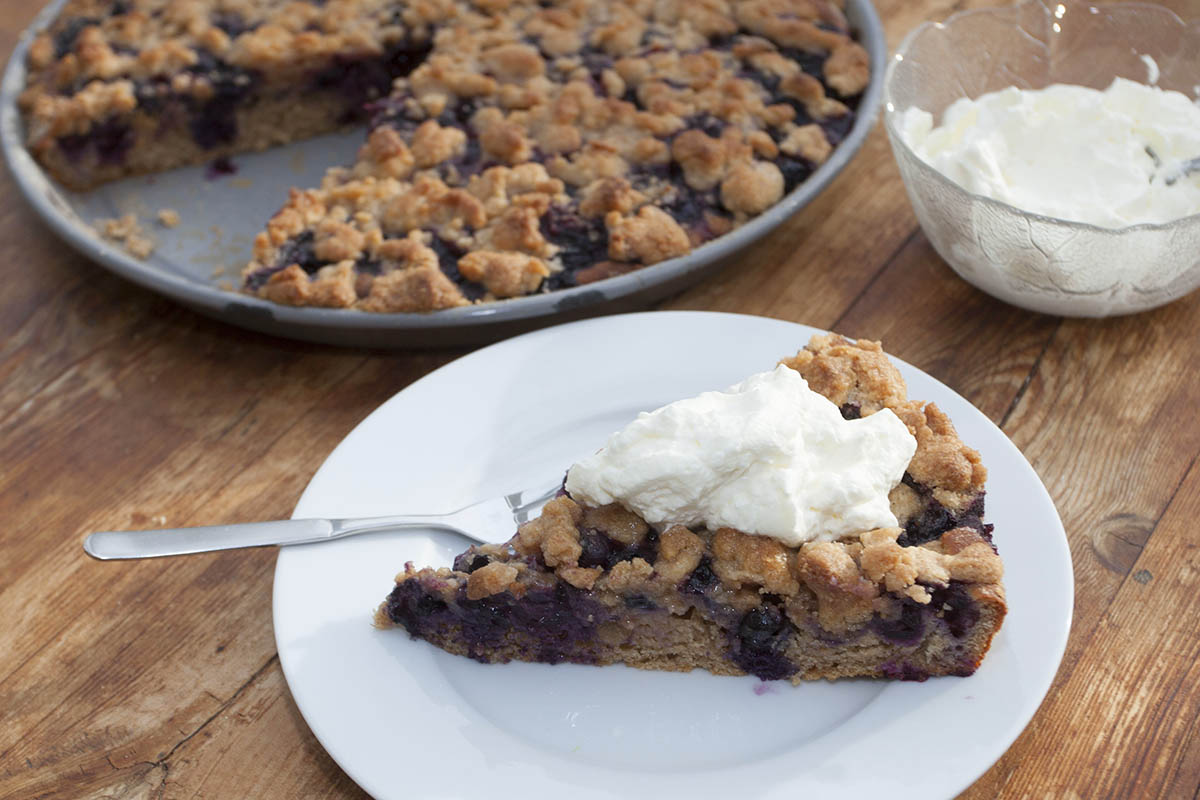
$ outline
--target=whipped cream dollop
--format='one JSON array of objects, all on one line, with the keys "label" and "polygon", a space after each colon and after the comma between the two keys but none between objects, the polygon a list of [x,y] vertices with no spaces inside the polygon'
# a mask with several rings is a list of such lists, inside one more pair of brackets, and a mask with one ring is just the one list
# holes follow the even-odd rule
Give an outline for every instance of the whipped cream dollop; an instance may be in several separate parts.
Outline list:
[{"label": "whipped cream dollop", "polygon": [[1112,228],[1144,223],[1162,223],[1200,212],[1200,173],[1179,176],[1183,163],[1200,156],[1200,107],[1184,94],[1119,78],[1103,91],[1075,85],[1056,84],[1038,91],[1011,87],[972,99],[962,98],[948,107],[936,128],[931,114],[918,108],[908,108],[900,118],[900,136],[919,157],[967,190],[1038,214]]},{"label": "whipped cream dollop", "polygon": [[723,392],[707,392],[646,413],[609,438],[603,449],[569,468],[565,487],[573,498],[592,507],[617,502],[660,528],[675,523],[695,527],[730,527],[747,533],[767,535],[793,546],[813,540],[831,541],[849,534],[897,524],[887,494],[899,483],[916,449],[916,441],[902,421],[888,408],[857,420],[844,420],[837,406],[811,389],[798,372],[782,365],[771,372],[757,374]]}]

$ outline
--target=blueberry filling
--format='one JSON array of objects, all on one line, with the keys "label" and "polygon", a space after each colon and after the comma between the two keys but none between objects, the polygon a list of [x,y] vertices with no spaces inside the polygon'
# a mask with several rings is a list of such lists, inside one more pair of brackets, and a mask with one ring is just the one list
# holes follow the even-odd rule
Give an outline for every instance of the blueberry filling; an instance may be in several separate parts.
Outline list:
[{"label": "blueberry filling", "polygon": [[838,408],[843,418],[847,420],[852,420],[861,418],[861,408],[859,404],[855,403],[845,403]]},{"label": "blueberry filling", "polygon": [[972,601],[964,583],[952,580],[946,587],[932,589],[930,607],[936,611],[941,611],[942,618],[953,636],[963,638],[973,629],[980,619],[980,611],[978,605]]},{"label": "blueberry filling", "polygon": [[740,622],[732,642],[732,659],[742,670],[763,680],[774,680],[790,677],[798,668],[783,655],[793,629],[778,605],[765,603],[746,613]]},{"label": "blueberry filling", "polygon": [[412,636],[417,637],[436,633],[438,628],[447,624],[451,616],[448,604],[439,598],[425,592],[421,586],[414,581],[407,581],[397,585],[385,602],[385,612],[391,620],[404,626]]},{"label": "blueberry filling", "polygon": [[591,648],[597,626],[608,616],[604,608],[577,589],[559,582],[554,588],[530,589],[519,600],[510,593],[504,592],[474,601],[466,600],[465,589],[460,591],[458,601],[463,613],[461,621],[462,631],[470,656],[485,661],[482,648],[495,645],[513,634],[520,641],[529,641],[534,648],[537,660],[552,664],[567,661],[579,663],[595,663],[596,657]]},{"label": "blueberry filling", "polygon": [[73,51],[79,36],[85,28],[99,24],[101,20],[91,17],[74,17],[67,20],[60,30],[52,36],[56,58],[61,59]]},{"label": "blueberry filling", "polygon": [[238,131],[236,111],[251,94],[257,82],[257,76],[248,70],[233,66],[204,49],[197,49],[197,62],[187,70],[207,80],[212,89],[212,94],[204,100],[198,100],[188,96],[187,102],[191,109],[189,127],[194,141],[203,149],[212,149],[234,141]]},{"label": "blueberry filling", "polygon": [[699,564],[685,580],[681,588],[681,592],[692,594],[703,594],[714,586],[718,579],[712,568],[712,560],[707,556],[703,556]]},{"label": "blueberry filling", "polygon": [[972,631],[980,619],[979,607],[971,598],[964,583],[952,580],[945,587],[927,586],[931,598],[929,604],[922,604],[907,598],[903,601],[898,616],[890,618],[876,616],[870,623],[871,629],[879,636],[896,645],[907,647],[915,646],[923,638],[930,616],[937,616],[942,619],[950,633],[960,640]]},{"label": "blueberry filling", "polygon": [[652,564],[657,557],[658,533],[651,530],[641,539],[627,546],[594,529],[583,529],[580,533],[580,543],[583,551],[578,561],[580,567],[601,567],[608,571],[619,562],[641,558]]},{"label": "blueberry filling", "polygon": [[471,573],[485,566],[490,563],[488,557],[481,555],[475,555],[471,560],[464,571]]},{"label": "blueberry filling", "polygon": [[930,675],[927,671],[907,662],[888,662],[881,666],[881,671],[884,677],[895,680],[922,682],[928,679]]},{"label": "blueberry filling", "polygon": [[146,80],[135,81],[134,92],[139,108],[147,113],[156,113],[163,109],[168,97],[172,96],[169,81],[164,77],[159,76]]},{"label": "blueberry filling", "polygon": [[822,78],[824,66],[827,56],[819,51],[813,51],[790,47],[780,47],[779,51],[785,58],[798,64],[803,71],[815,77]]},{"label": "blueberry filling", "polygon": [[119,164],[125,157],[134,144],[134,135],[128,124],[114,117],[94,126],[87,133],[64,136],[57,139],[57,144],[65,156],[72,161],[81,161],[89,150],[95,153],[97,161],[102,165]]},{"label": "blueberry filling", "polygon": [[582,552],[578,560],[579,566],[586,568],[603,567],[607,568],[614,544],[611,539],[598,531],[591,529],[585,529],[580,532],[580,541]]},{"label": "blueberry filling", "polygon": [[943,533],[958,527],[968,527],[977,531],[990,543],[993,526],[982,522],[984,510],[984,493],[979,493],[969,506],[960,513],[956,514],[939,502],[934,496],[931,488],[918,482],[906,472],[902,478],[902,482],[914,490],[920,498],[922,505],[921,512],[909,518],[905,524],[905,528],[897,540],[901,546],[916,546],[939,538]]},{"label": "blueberry filling", "polygon": [[316,74],[312,80],[313,87],[319,90],[334,91],[344,99],[346,110],[339,121],[344,124],[365,120],[368,114],[367,103],[387,94],[394,79],[408,74],[426,58],[432,48],[432,42],[417,43],[407,42],[388,48],[383,58],[355,58],[343,56],[335,56],[330,65]]},{"label": "blueberry filling", "polygon": [[325,263],[316,257],[313,247],[314,235],[312,231],[305,231],[284,244],[281,248],[275,264],[268,268],[261,269],[248,276],[246,280],[246,286],[254,291],[262,287],[272,275],[294,264],[298,265],[310,275],[314,273]]},{"label": "blueberry filling", "polygon": [[596,656],[592,648],[597,626],[608,618],[606,609],[579,590],[564,584],[549,588],[530,588],[519,600],[507,591],[476,600],[467,599],[465,586],[458,591],[452,605],[427,592],[417,581],[404,581],[396,586],[385,601],[384,611],[392,621],[405,627],[412,636],[434,640],[461,638],[471,657],[481,661],[490,661],[485,649],[507,644],[531,648],[530,656],[547,663],[595,663]]},{"label": "blueberry filling", "polygon": [[368,255],[364,253],[355,261],[354,267],[357,272],[364,275],[377,276],[382,273],[382,262],[376,259],[372,259]]},{"label": "blueberry filling", "polygon": [[459,287],[464,296],[469,300],[473,301],[482,298],[487,291],[481,286],[464,278],[458,270],[458,262],[465,253],[453,244],[434,234],[431,239],[430,246],[438,256],[439,267],[444,274]]},{"label": "blueberry filling", "polygon": [[927,607],[906,598],[901,606],[899,615],[893,618],[875,616],[871,622],[871,628],[880,637],[899,646],[914,646],[924,637],[926,621]]},{"label": "blueberry filling", "polygon": [[606,228],[600,220],[584,217],[562,206],[551,206],[547,213],[540,218],[540,232],[546,240],[562,248],[560,258],[564,269],[546,278],[545,285],[550,290],[577,285],[576,272],[607,259],[608,248]]},{"label": "blueberry filling", "polygon": [[792,157],[781,153],[776,160],[776,165],[780,170],[784,178],[785,192],[790,192],[806,180],[814,171],[811,163],[805,159]]}]

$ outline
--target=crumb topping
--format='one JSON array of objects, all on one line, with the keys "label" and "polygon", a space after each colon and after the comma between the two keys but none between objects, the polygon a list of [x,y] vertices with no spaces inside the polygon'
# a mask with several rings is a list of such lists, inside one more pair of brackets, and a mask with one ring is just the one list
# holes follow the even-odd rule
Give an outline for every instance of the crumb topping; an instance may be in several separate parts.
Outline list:
[{"label": "crumb topping", "polygon": [[[869,80],[868,60],[834,0],[614,0],[489,1],[433,0],[398,4],[391,0],[72,0],[30,47],[28,86],[21,97],[29,148],[40,157],[98,167],[117,163],[149,132],[184,119],[202,150],[235,141],[240,111],[284,90],[331,91],[372,110],[370,133],[354,165],[331,169],[319,188],[293,193],[254,244],[253,261],[244,269],[244,290],[277,302],[342,306],[371,311],[433,310],[579,285],[674,258],[766,211],[824,161],[849,128],[853,104]],[[418,231],[450,285],[416,267],[418,274],[397,277],[379,247]],[[505,192],[506,171],[540,173],[535,184]],[[312,235],[314,246],[297,246],[296,238]]]}]

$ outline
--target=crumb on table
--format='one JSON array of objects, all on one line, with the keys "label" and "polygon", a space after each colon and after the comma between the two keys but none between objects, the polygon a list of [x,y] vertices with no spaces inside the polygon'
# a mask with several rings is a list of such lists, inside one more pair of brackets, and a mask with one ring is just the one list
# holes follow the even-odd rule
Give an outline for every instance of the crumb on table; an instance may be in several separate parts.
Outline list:
[{"label": "crumb on table", "polygon": [[178,212],[170,208],[162,208],[157,213],[157,219],[160,224],[168,228],[176,228],[180,223],[180,216]]}]

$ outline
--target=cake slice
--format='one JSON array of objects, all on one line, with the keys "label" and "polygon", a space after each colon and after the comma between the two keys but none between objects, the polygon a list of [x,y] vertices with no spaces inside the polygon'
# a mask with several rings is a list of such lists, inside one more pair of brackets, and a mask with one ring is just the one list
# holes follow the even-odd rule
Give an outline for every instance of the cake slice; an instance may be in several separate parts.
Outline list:
[{"label": "cake slice", "polygon": [[[820,335],[783,365],[797,371],[848,420],[894,414],[916,442],[900,462],[902,476],[884,496],[897,525],[825,535],[798,544],[725,526],[660,522],[656,527],[620,503],[589,505],[563,491],[505,545],[474,546],[455,559],[453,569],[406,567],[375,617],[380,628],[398,627],[449,652],[488,663],[518,661],[624,664],[645,669],[685,671],[698,668],[717,674],[793,680],[860,676],[918,680],[937,675],[971,675],[982,660],[1006,613],[1001,561],[992,543],[991,526],[982,522],[985,472],[977,453],[961,442],[948,418],[936,406],[908,400],[903,380],[876,343]],[[861,510],[847,507],[845,515],[829,509],[828,517],[843,525]],[[773,478],[756,472],[754,481],[765,484]]]}]

